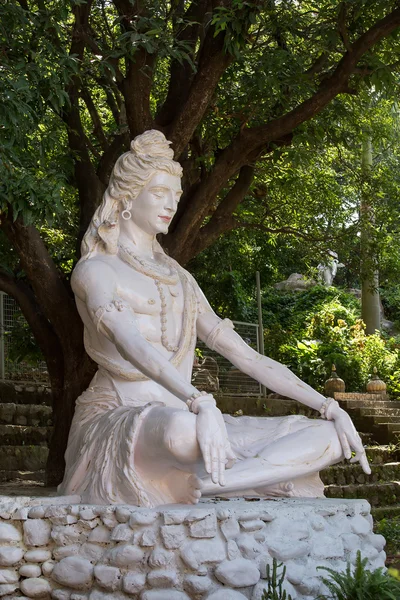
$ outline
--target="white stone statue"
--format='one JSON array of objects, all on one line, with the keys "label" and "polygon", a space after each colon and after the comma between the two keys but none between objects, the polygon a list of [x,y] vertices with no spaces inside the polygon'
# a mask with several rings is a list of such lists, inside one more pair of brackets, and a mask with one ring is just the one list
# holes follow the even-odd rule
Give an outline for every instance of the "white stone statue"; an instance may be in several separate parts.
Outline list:
[{"label": "white stone statue", "polygon": [[[286,367],[257,353],[236,334],[230,321],[220,319],[213,311],[192,276],[164,253],[156,238],[157,234],[165,234],[176,211],[181,194],[181,166],[173,160],[173,153],[163,133],[148,130],[131,142],[131,149],[117,160],[101,205],[96,211],[82,243],[82,256],[73,273],[72,284],[80,314],[85,325],[85,348],[99,367],[89,388],[78,398],[66,455],[66,473],[58,493],[80,495],[83,502],[104,504],[119,503],[151,507],[169,503],[196,503],[201,496],[232,495],[274,496],[323,496],[323,487],[317,472],[345,457],[360,462],[366,474],[370,471],[362,443],[348,414],[332,399],[327,399],[302,382]],[[191,383],[191,377],[196,336],[233,363],[236,367],[268,388],[320,411],[323,419],[311,420],[303,416],[271,417],[233,417],[221,414],[212,395],[200,393]]]},{"label": "white stone statue", "polygon": [[334,279],[336,276],[338,268],[343,268],[345,265],[339,262],[337,253],[328,249],[327,258],[323,263],[318,264],[317,268],[318,274],[318,280],[324,285],[328,287],[332,286]]}]

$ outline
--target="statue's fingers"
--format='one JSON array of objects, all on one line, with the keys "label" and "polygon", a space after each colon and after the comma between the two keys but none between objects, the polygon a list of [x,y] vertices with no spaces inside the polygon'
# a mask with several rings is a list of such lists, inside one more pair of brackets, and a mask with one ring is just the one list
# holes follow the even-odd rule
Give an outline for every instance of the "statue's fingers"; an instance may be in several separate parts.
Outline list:
[{"label": "statue's fingers", "polygon": [[339,435],[339,439],[342,447],[343,453],[346,459],[350,459],[351,457],[351,451],[349,443],[346,435],[344,432],[340,432]]},{"label": "statue's fingers", "polygon": [[205,466],[206,472],[211,475],[211,454],[210,447],[207,443],[202,449]]},{"label": "statue's fingers", "polygon": [[225,449],[222,445],[219,449],[219,484],[222,486],[226,485],[225,484],[225,470],[226,456]]},{"label": "statue's fingers", "polygon": [[211,451],[211,478],[213,482],[213,483],[217,484],[218,483],[219,471],[219,461],[218,450],[216,446],[212,444]]},{"label": "statue's fingers", "polygon": [[363,450],[359,455],[359,462],[364,472],[369,475],[370,473],[371,475],[371,468],[368,461],[365,451]]}]

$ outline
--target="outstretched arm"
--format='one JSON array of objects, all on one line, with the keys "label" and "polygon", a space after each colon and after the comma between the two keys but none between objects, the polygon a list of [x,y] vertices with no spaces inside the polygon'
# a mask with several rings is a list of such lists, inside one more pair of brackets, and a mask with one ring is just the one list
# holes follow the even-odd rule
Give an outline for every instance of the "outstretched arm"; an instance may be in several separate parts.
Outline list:
[{"label": "outstretched arm", "polygon": [[[324,410],[326,403],[326,398],[301,380],[285,366],[280,363],[258,353],[249,346],[244,341],[229,325],[225,326],[223,321],[214,313],[200,289],[198,289],[198,295],[201,308],[197,323],[198,337],[211,348],[226,358],[240,370],[256,380],[266,387],[280,394],[294,399],[316,410]],[[342,446],[344,456],[350,460],[352,449],[357,453],[352,462],[359,461],[365,472],[371,473],[361,440],[348,414],[340,408],[337,402],[332,402],[328,409],[327,418],[334,421],[337,433]]]}]

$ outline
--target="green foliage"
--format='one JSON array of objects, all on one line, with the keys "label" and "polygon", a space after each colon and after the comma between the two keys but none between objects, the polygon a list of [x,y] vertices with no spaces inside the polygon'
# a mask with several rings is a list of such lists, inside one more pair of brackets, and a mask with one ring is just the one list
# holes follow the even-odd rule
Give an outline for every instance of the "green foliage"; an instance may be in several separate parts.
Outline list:
[{"label": "green foliage", "polygon": [[270,288],[263,296],[265,336],[265,347],[269,356],[286,364],[302,379],[321,392],[330,371],[332,364],[336,365],[339,376],[345,380],[347,391],[361,391],[373,373],[373,368],[376,367],[381,378],[386,381],[389,393],[395,397],[400,395],[400,358],[397,338],[386,338],[376,335],[366,336],[364,325],[360,318],[360,304],[354,296],[336,288],[325,288],[318,286],[306,292],[292,293],[283,293]]},{"label": "green foliage", "polygon": [[330,596],[322,596],[320,600],[399,600],[400,596],[400,583],[381,569],[370,571],[366,569],[367,558],[361,559],[361,551],[358,551],[356,562],[353,572],[349,562],[345,572],[337,572],[332,569],[321,567],[319,568],[328,572],[329,577],[323,577],[322,580],[330,592]]},{"label": "green foliage", "polygon": [[266,576],[268,587],[264,592],[262,596],[262,600],[292,600],[292,596],[287,594],[286,590],[283,589],[284,579],[285,581],[286,568],[284,565],[282,571],[279,575],[278,571],[282,566],[282,564],[278,564],[277,560],[274,557],[273,561],[272,570],[269,564],[267,566],[267,571]]},{"label": "green foliage", "polygon": [[400,517],[394,517],[392,518],[384,518],[377,522],[375,528],[376,532],[384,536],[386,540],[386,550],[388,554],[400,554]]},{"label": "green foliage", "polygon": [[22,362],[32,366],[37,366],[43,359],[41,352],[29,327],[21,312],[18,312],[13,315],[12,327],[6,331],[4,333],[7,350],[7,360],[17,365]]}]

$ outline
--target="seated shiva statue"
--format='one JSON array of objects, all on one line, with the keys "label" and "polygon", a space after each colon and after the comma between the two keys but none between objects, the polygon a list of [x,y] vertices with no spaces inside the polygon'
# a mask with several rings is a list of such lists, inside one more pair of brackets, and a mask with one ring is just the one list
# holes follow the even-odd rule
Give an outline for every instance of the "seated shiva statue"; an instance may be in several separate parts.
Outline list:
[{"label": "seated shiva statue", "polygon": [[[79,312],[84,324],[85,348],[99,368],[89,387],[78,399],[67,448],[65,477],[57,492],[61,494],[79,494],[82,502],[103,504],[120,503],[150,507],[173,503],[196,504],[201,496],[323,496],[323,486],[317,472],[345,458],[360,462],[366,474],[370,471],[362,443],[348,414],[332,399],[327,399],[297,378],[289,369],[250,348],[234,330],[231,321],[219,318],[213,311],[193,277],[174,260],[166,255],[156,239],[157,234],[166,234],[177,209],[181,193],[182,168],[174,159],[170,144],[160,131],[147,131],[133,140],[130,150],[117,160],[101,205],[96,210],[82,243],[82,257],[73,271],[72,284]],[[190,383],[197,335],[210,348],[225,357],[237,368],[270,389],[320,411],[322,419],[311,419],[298,415],[282,417],[234,417],[221,414],[212,395],[199,391]]]}]

